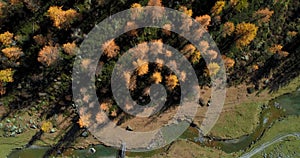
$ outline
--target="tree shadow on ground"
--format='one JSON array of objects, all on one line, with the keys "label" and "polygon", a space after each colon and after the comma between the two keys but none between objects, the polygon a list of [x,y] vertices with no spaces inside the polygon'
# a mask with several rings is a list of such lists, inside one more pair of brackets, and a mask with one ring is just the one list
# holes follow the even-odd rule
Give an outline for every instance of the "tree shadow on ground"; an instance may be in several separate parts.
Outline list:
[{"label": "tree shadow on ground", "polygon": [[267,83],[266,88],[267,88],[272,92],[276,91],[281,87],[286,85],[292,80],[298,76],[300,75],[300,36],[298,36],[295,40],[284,47],[283,50],[289,52],[289,56],[285,58],[281,58],[275,55],[273,56],[265,62],[264,66],[258,70],[256,74],[251,79],[254,84],[258,85],[260,80],[266,77],[272,76],[269,83]]},{"label": "tree shadow on ground", "polygon": [[73,118],[72,122],[75,122],[72,125],[63,137],[52,147],[48,150],[46,152],[43,157],[46,158],[51,156],[49,155],[53,155],[56,156],[60,153],[63,153],[67,148],[71,146],[74,141],[75,141],[76,137],[78,137],[80,129],[79,125],[76,123],[79,119],[79,117],[77,116]]}]

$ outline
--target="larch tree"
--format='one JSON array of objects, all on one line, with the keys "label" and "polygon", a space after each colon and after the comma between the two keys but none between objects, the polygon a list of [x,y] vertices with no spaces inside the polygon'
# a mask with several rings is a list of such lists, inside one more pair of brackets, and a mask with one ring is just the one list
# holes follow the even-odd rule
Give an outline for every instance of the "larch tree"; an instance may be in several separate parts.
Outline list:
[{"label": "larch tree", "polygon": [[261,9],[253,13],[253,18],[254,18],[258,20],[258,24],[260,25],[264,23],[268,23],[269,22],[272,15],[273,15],[274,11],[269,10],[269,8],[264,8],[266,9]]},{"label": "larch tree", "polygon": [[185,6],[181,6],[179,7],[179,11],[180,11],[184,13],[190,17],[191,17],[193,13],[192,10],[193,9],[187,9],[187,7]]},{"label": "larch tree", "polygon": [[258,28],[255,24],[242,22],[242,23],[237,24],[235,31],[236,37],[236,46],[240,48],[248,45],[253,41],[256,36],[258,29]]},{"label": "larch tree", "polygon": [[24,54],[20,48],[16,47],[10,47],[2,49],[3,54],[8,58],[12,60],[16,60],[20,58],[20,56]]},{"label": "larch tree", "polygon": [[213,62],[211,63],[209,63],[207,67],[209,75],[210,76],[214,76],[219,72],[220,68],[220,67],[217,63]]},{"label": "larch tree", "polygon": [[59,56],[59,51],[57,47],[50,46],[45,46],[39,53],[38,55],[38,59],[36,59],[44,65],[49,66],[51,65],[58,60]]},{"label": "larch tree", "polygon": [[75,42],[70,43],[70,42],[63,44],[63,49],[66,54],[67,52],[67,54],[72,56],[76,54],[77,49],[78,49],[75,43]]},{"label": "larch tree", "polygon": [[165,77],[166,79],[166,85],[169,90],[173,90],[178,84],[178,79],[176,75],[170,75]]},{"label": "larch tree", "polygon": [[14,81],[13,78],[14,71],[10,68],[7,69],[1,70],[0,71],[0,82],[4,83],[13,82]]},{"label": "larch tree", "polygon": [[210,16],[206,14],[207,15],[199,16],[198,16],[194,19],[201,24],[203,28],[205,28],[207,31],[209,24],[210,26],[211,18]]},{"label": "larch tree", "polygon": [[11,33],[8,31],[5,32],[1,34],[0,35],[0,41],[3,45],[7,46],[11,44],[12,44],[13,40],[13,35],[14,37],[13,33]]},{"label": "larch tree", "polygon": [[101,49],[105,55],[109,58],[112,58],[117,56],[119,52],[120,48],[119,47],[115,42],[113,38],[112,40],[110,40],[106,42],[102,45]]},{"label": "larch tree", "polygon": [[154,72],[151,77],[151,80],[156,84],[163,82],[162,81],[162,77],[160,72]]},{"label": "larch tree", "polygon": [[61,7],[55,6],[51,6],[48,10],[47,12],[51,20],[55,23],[52,24],[59,29],[66,28],[70,27],[70,26],[74,21],[79,14],[73,9],[69,9],[65,11],[61,9],[63,8]]},{"label": "larch tree", "polygon": [[217,15],[221,13],[225,5],[225,1],[217,1],[213,7],[212,7],[211,11],[212,15]]},{"label": "larch tree", "polygon": [[230,22],[227,22],[223,25],[222,30],[222,35],[225,39],[226,36],[231,36],[232,34],[235,30],[235,28],[234,23]]}]

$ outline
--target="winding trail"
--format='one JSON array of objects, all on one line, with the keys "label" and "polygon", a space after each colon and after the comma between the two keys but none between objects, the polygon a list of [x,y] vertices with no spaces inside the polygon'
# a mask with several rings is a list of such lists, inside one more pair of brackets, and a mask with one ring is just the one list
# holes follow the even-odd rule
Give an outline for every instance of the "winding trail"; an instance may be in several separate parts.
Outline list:
[{"label": "winding trail", "polygon": [[251,157],[257,153],[270,146],[271,145],[284,139],[284,138],[292,136],[297,138],[300,139],[300,133],[296,132],[297,133],[291,133],[275,138],[272,140],[263,144],[259,147],[241,156],[240,158],[247,158]]}]

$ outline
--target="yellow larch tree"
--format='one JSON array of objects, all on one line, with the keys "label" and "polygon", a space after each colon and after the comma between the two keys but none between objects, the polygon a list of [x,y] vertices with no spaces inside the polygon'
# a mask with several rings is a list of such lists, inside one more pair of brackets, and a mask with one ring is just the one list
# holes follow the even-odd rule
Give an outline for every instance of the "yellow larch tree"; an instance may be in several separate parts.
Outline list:
[{"label": "yellow larch tree", "polygon": [[6,83],[15,81],[13,79],[13,77],[14,71],[10,68],[2,70],[0,70],[0,82],[5,82]]},{"label": "yellow larch tree", "polygon": [[0,41],[3,45],[7,46],[11,44],[12,44],[13,40],[13,35],[14,37],[13,33],[11,33],[8,31],[5,32],[1,34],[0,35]]},{"label": "yellow larch tree", "polygon": [[163,82],[162,81],[162,77],[160,72],[154,72],[151,77],[151,80],[156,84]]},{"label": "yellow larch tree", "polygon": [[236,37],[237,38],[236,43],[237,47],[241,48],[242,47],[249,45],[254,39],[256,36],[258,29],[258,28],[255,24],[242,22],[242,23],[237,24],[235,31]]},{"label": "yellow larch tree", "polygon": [[61,7],[55,6],[51,6],[48,10],[47,12],[50,18],[54,23],[53,25],[59,29],[66,28],[70,27],[70,26],[74,21],[79,14],[73,9],[69,9],[65,11],[61,9],[63,8]]},{"label": "yellow larch tree", "polygon": [[17,47],[10,47],[2,49],[3,54],[8,58],[12,60],[16,60],[20,58],[21,55],[23,55],[23,53],[21,49]]},{"label": "yellow larch tree", "polygon": [[178,79],[176,75],[170,75],[165,77],[166,79],[166,86],[167,86],[169,90],[173,90],[178,84]]},{"label": "yellow larch tree", "polygon": [[220,68],[220,67],[217,63],[213,62],[211,63],[209,63],[207,67],[209,75],[212,76],[214,76],[219,72]]},{"label": "yellow larch tree", "polygon": [[191,17],[193,13],[192,10],[193,9],[186,9],[188,8],[184,6],[180,6],[179,8],[179,12],[180,11],[184,13],[190,17]]},{"label": "yellow larch tree", "polygon": [[141,59],[139,59],[135,62],[132,63],[137,67],[137,68],[136,72],[137,70],[137,75],[140,76],[147,74],[149,69],[148,64],[148,63]]},{"label": "yellow larch tree", "polygon": [[212,15],[217,15],[221,13],[225,5],[225,1],[217,1],[213,7],[212,7],[211,11]]},{"label": "yellow larch tree", "polygon": [[41,126],[41,130],[46,133],[50,132],[50,131],[53,127],[52,123],[50,121],[47,121],[43,122]]}]

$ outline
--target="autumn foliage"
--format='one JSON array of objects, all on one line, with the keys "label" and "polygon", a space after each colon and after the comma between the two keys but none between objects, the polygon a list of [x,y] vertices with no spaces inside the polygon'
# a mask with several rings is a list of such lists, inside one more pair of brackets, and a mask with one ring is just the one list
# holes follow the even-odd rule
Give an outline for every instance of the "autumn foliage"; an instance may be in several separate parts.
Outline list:
[{"label": "autumn foliage", "polygon": [[101,48],[103,52],[108,58],[112,58],[117,56],[119,52],[120,48],[119,47],[115,42],[113,39],[111,40],[110,40],[104,43]]},{"label": "autumn foliage", "polygon": [[13,34],[8,31],[5,32],[1,34],[0,35],[0,41],[2,44],[7,46],[8,45],[12,44],[13,40]]},{"label": "autumn foliage", "polygon": [[253,41],[256,36],[258,28],[255,24],[247,23],[244,22],[237,24],[235,32],[237,37],[236,43],[237,47],[241,47],[249,45],[251,41]]},{"label": "autumn foliage", "polygon": [[44,65],[49,66],[51,65],[58,60],[59,56],[59,51],[57,47],[50,46],[45,46],[39,53],[38,55],[38,59],[36,59]]},{"label": "autumn foliage", "polygon": [[176,75],[168,75],[170,76],[166,76],[166,86],[167,86],[169,90],[173,90],[178,84],[178,79]]},{"label": "autumn foliage", "polygon": [[63,43],[63,48],[64,52],[68,54],[69,55],[75,55],[76,53],[77,47],[75,43],[76,42],[69,43],[71,42],[64,44]]},{"label": "autumn foliage", "polygon": [[22,54],[23,56],[23,53],[21,49],[17,47],[10,47],[2,49],[3,54],[8,58],[14,60],[15,60],[19,59]]},{"label": "autumn foliage", "polygon": [[73,9],[65,10],[67,11],[62,10],[62,7],[55,6],[51,6],[48,10],[48,14],[50,17],[50,19],[54,22],[53,25],[59,29],[66,28],[70,27],[70,26],[74,21],[76,17],[78,17],[79,14]]}]

